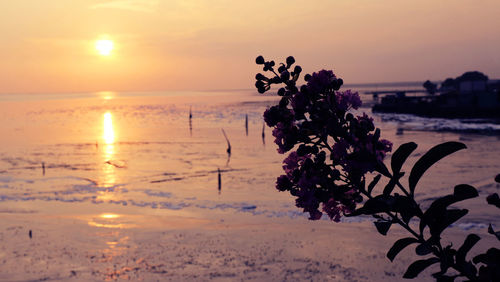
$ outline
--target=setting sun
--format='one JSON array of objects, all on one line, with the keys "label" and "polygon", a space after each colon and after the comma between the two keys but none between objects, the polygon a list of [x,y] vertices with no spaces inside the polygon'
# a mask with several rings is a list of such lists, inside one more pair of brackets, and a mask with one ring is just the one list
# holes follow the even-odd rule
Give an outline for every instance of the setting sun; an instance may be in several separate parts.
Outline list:
[{"label": "setting sun", "polygon": [[108,39],[101,39],[96,41],[95,46],[96,50],[98,51],[100,55],[105,56],[111,55],[110,54],[114,47],[113,41],[112,41]]}]

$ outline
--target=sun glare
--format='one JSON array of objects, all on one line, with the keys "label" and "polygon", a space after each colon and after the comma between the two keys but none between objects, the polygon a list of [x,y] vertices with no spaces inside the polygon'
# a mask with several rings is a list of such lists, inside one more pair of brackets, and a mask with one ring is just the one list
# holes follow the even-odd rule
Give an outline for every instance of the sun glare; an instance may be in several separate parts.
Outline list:
[{"label": "sun glare", "polygon": [[99,54],[103,56],[109,56],[114,47],[113,41],[112,41],[108,39],[100,39],[95,42],[95,47]]}]

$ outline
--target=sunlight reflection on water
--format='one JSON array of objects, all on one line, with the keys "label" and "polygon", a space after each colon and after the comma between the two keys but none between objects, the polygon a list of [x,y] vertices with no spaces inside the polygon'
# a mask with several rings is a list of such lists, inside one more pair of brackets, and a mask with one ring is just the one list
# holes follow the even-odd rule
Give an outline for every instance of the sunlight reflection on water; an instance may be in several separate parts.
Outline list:
[{"label": "sunlight reflection on water", "polygon": [[116,228],[120,229],[125,228],[130,228],[134,226],[133,224],[128,223],[124,222],[125,218],[118,214],[110,213],[105,213],[97,216],[92,217],[88,222],[88,225],[97,227],[108,228]]},{"label": "sunlight reflection on water", "polygon": [[[117,180],[116,178],[115,167],[111,164],[115,153],[115,130],[113,124],[112,115],[110,112],[106,112],[103,116],[103,132],[102,136],[104,143],[104,147],[102,155],[103,163],[102,175],[100,177],[100,186],[106,187],[110,187],[114,186]],[[99,196],[99,200],[108,200],[113,197],[108,191],[102,191]]]}]

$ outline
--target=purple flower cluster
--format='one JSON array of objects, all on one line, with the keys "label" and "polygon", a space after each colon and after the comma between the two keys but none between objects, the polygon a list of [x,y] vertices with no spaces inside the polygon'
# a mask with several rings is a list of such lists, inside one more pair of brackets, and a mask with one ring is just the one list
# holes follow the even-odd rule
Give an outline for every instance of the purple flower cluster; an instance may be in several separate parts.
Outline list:
[{"label": "purple flower cluster", "polygon": [[359,189],[363,188],[366,173],[373,172],[386,155],[392,148],[392,143],[380,138],[380,131],[376,129],[371,118],[364,113],[360,116],[355,116],[348,111],[361,107],[361,100],[358,93],[350,90],[338,91],[344,82],[329,70],[323,70],[304,77],[307,83],[299,88],[296,84],[302,69],[298,65],[290,72],[291,67],[295,61],[292,56],[287,58],[286,64],[281,64],[277,71],[274,71],[275,61],[266,61],[260,55],[255,62],[264,65],[264,71],[271,72],[273,76],[269,78],[261,74],[257,74],[256,86],[260,93],[268,91],[272,84],[284,84],[277,94],[282,97],[278,105],[270,107],[264,114],[264,119],[267,125],[274,128],[272,133],[278,146],[278,152],[282,154],[292,151],[284,161],[283,167],[285,174],[277,178],[276,188],[281,191],[289,191],[296,198],[296,205],[310,214],[310,219],[320,219],[324,211],[334,221],[339,221],[342,215],[348,214],[355,210],[356,204],[362,201]]}]

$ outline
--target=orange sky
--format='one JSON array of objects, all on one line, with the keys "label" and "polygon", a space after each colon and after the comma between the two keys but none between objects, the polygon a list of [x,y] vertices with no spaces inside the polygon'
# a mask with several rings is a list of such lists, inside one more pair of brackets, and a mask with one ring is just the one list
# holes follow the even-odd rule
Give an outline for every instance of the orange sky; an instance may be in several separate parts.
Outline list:
[{"label": "orange sky", "polygon": [[[500,78],[500,0],[267,0],[241,1],[233,0],[17,0],[0,2],[0,92],[75,92],[100,91],[197,90],[253,88],[255,73],[260,70],[254,63],[254,58],[261,54],[268,58],[282,59],[293,54],[307,73],[322,68],[332,69],[348,83],[398,81],[436,80],[458,75],[469,70],[479,70],[494,78]],[[114,41],[114,49],[109,57],[100,56],[94,47],[95,41],[105,34]]]}]

